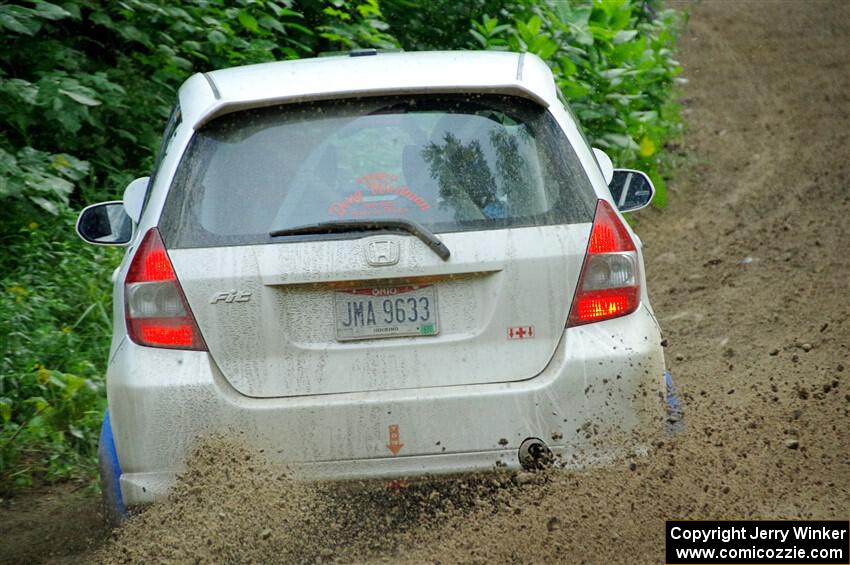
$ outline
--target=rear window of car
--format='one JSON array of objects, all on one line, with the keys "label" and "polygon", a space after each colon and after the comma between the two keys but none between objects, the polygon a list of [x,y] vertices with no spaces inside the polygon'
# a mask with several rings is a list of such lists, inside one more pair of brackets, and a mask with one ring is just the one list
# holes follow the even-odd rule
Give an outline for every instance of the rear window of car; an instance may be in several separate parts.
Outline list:
[{"label": "rear window of car", "polygon": [[516,97],[489,95],[431,95],[358,98],[284,105],[229,114],[214,120],[196,133],[179,165],[159,224],[168,247],[181,248],[255,244],[294,240],[352,237],[348,234],[316,234],[272,238],[270,231],[330,221],[400,219],[413,220],[438,233],[591,222],[595,198],[590,183],[572,147],[549,112],[533,102]]}]

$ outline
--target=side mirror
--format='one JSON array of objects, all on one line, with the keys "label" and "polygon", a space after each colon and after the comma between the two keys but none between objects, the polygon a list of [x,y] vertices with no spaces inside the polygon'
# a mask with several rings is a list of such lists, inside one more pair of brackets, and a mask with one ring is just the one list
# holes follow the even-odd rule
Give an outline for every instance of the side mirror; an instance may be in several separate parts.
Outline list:
[{"label": "side mirror", "polygon": [[150,177],[142,177],[136,179],[129,184],[125,190],[123,196],[123,205],[126,212],[135,223],[139,222],[145,197],[150,179]]},{"label": "side mirror", "polygon": [[133,221],[126,212],[122,201],[111,201],[88,206],[81,213],[77,221],[76,230],[79,236],[86,242],[101,245],[125,245],[131,240],[133,229]]},{"label": "side mirror", "polygon": [[614,202],[621,212],[629,212],[641,209],[649,205],[655,193],[655,189],[649,177],[642,171],[627,169],[615,169],[609,186]]}]

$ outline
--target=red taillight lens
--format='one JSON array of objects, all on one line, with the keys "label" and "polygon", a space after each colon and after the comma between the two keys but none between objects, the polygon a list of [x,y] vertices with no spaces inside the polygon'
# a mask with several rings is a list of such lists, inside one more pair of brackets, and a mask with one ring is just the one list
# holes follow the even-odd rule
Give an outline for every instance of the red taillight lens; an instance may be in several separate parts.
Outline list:
[{"label": "red taillight lens", "polygon": [[597,206],[588,247],[568,321],[568,326],[575,326],[618,317],[634,312],[640,303],[640,287],[637,250],[625,226],[607,201],[599,200]]},{"label": "red taillight lens", "polygon": [[153,347],[198,350],[207,350],[206,346],[188,304],[157,229],[152,227],[145,235],[129,268],[124,286],[125,314],[129,336],[136,344]]},{"label": "red taillight lens", "polygon": [[168,319],[143,319],[137,321],[136,326],[143,341],[152,344],[191,348],[194,338],[194,334],[193,327],[189,324],[174,323]]},{"label": "red taillight lens", "polygon": [[140,276],[147,281],[162,281],[175,279],[175,276],[170,261],[164,249],[152,249],[147,255],[142,265]]},{"label": "red taillight lens", "polygon": [[579,323],[586,323],[620,316],[634,310],[633,306],[637,301],[637,289],[631,288],[629,289],[610,289],[599,291],[584,292],[575,303],[574,310]]}]

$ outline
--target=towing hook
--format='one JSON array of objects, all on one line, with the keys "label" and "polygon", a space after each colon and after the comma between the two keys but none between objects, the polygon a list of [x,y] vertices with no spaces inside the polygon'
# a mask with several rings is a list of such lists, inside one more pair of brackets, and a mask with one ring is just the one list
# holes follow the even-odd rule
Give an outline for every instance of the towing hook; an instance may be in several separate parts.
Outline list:
[{"label": "towing hook", "polygon": [[544,441],[538,438],[527,438],[520,444],[518,455],[521,466],[526,470],[539,470],[549,466],[553,463],[554,459],[553,454]]}]

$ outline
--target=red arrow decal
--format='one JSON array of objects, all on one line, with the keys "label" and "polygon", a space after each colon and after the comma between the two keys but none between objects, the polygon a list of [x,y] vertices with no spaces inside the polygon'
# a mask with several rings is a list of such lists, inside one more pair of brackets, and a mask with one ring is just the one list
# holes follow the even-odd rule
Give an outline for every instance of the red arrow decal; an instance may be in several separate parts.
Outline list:
[{"label": "red arrow decal", "polygon": [[391,451],[395,457],[405,444],[400,443],[400,436],[399,427],[396,423],[388,426],[388,430],[389,442],[386,447]]}]

